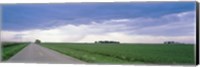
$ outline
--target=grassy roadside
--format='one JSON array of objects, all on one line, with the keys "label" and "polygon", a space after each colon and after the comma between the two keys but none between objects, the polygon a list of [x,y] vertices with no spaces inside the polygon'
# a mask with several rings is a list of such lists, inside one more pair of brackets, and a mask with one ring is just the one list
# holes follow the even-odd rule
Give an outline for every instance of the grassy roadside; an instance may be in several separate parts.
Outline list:
[{"label": "grassy roadside", "polygon": [[13,56],[18,52],[24,48],[26,46],[27,46],[28,43],[2,43],[2,61],[6,61],[7,60]]},{"label": "grassy roadside", "polygon": [[87,62],[92,63],[105,63],[109,64],[111,63],[130,64],[149,64],[147,63],[152,64],[194,64],[194,56],[193,45],[144,45],[146,44],[140,45],[127,45],[123,44],[119,45],[111,45],[113,44],[107,45],[98,45],[92,44],[76,43],[43,43],[42,46],[47,47],[54,50],[67,55],[74,57]]},{"label": "grassy roadside", "polygon": [[67,55],[70,56],[74,57],[83,61],[85,61],[91,63],[109,63],[107,64],[112,63],[130,63],[130,62],[123,60],[121,60],[117,58],[106,56],[104,56],[102,55],[89,52],[77,50],[64,47],[60,47],[51,45],[41,45],[43,46],[59,52]]}]

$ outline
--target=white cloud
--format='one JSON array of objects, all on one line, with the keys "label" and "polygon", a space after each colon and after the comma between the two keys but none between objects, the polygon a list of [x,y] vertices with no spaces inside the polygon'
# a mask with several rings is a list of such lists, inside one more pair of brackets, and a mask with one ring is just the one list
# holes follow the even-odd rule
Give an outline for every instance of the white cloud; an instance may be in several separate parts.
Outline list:
[{"label": "white cloud", "polygon": [[[88,25],[77,25],[79,26],[69,24],[67,25],[62,26],[51,29],[42,30],[38,29],[33,30],[21,31],[17,32],[9,31],[4,31],[0,32],[2,33],[2,41],[34,41],[35,39],[39,39],[43,41],[50,42],[75,42],[80,40],[86,36],[87,35],[95,34],[99,34],[99,35],[108,33],[116,30],[117,29],[121,29],[119,28],[123,29],[127,27],[126,26],[120,25],[114,25],[102,23],[103,24],[99,23],[92,23]],[[20,39],[16,39],[16,37],[20,37]]]},{"label": "white cloud", "polygon": [[[22,31],[9,31],[3,30],[1,36],[2,41],[34,41],[35,39],[39,39],[44,42],[92,42],[96,40],[114,40],[129,43],[127,42],[140,43],[161,43],[165,41],[171,40],[181,42],[192,43],[196,40],[195,39],[194,35],[183,35],[177,36],[179,35],[174,36],[158,35],[151,35],[151,33],[152,33],[156,34],[156,31],[169,30],[192,27],[194,27],[194,25],[192,24],[188,24],[189,22],[192,23],[194,22],[194,15],[190,15],[195,12],[183,12],[185,13],[180,13],[176,14],[166,15],[159,18],[145,18],[125,19],[114,19],[102,21],[101,23],[93,21],[89,24],[85,24],[75,25],[69,24],[56,27],[49,29],[38,29]],[[158,21],[163,21],[163,22],[167,21],[166,23],[162,23],[158,25],[148,26],[144,26],[138,27],[141,25],[146,23],[149,24],[153,23],[158,24]],[[157,34],[168,33],[166,32],[159,32]],[[177,18],[171,21],[168,20],[175,18]],[[177,32],[172,32],[175,33]],[[193,33],[195,32],[190,32]]]}]

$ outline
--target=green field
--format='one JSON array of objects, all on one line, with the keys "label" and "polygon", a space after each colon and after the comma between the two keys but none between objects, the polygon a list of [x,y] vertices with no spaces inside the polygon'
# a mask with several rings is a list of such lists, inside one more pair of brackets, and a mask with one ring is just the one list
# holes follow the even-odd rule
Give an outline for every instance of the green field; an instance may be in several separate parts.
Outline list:
[{"label": "green field", "polygon": [[166,45],[162,44],[102,44],[84,43],[42,43],[42,46],[49,48],[64,54],[74,57],[79,59],[90,63],[94,63],[115,64],[194,64],[194,45],[175,44]]},{"label": "green field", "polygon": [[7,60],[18,52],[25,47],[28,43],[11,43],[5,42],[7,43],[3,42],[2,45],[2,59],[3,61]]}]

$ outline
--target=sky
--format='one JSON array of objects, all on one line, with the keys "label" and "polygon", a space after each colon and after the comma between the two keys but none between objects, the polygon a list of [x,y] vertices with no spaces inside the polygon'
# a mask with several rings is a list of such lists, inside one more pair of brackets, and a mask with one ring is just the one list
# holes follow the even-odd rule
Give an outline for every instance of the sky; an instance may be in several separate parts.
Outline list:
[{"label": "sky", "polygon": [[196,19],[195,21],[196,15],[195,2],[132,2],[126,3],[72,3],[50,4],[7,4],[1,5],[2,9],[2,26],[1,37],[2,41],[34,41],[35,39],[39,39],[43,42],[92,42],[100,40],[110,40],[119,41],[123,43],[162,43],[165,41],[174,41],[186,43],[194,43],[196,38],[195,37],[196,33],[195,29]]}]

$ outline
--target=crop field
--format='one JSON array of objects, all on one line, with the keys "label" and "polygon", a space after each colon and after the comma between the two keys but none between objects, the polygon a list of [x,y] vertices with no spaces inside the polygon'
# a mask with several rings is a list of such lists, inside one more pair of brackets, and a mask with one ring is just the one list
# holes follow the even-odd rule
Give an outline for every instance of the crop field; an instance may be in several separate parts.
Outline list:
[{"label": "crop field", "polygon": [[5,44],[3,41],[2,46],[2,59],[3,61],[7,60],[18,52],[25,47],[28,43],[10,43],[6,42]]},{"label": "crop field", "polygon": [[93,63],[114,64],[194,64],[194,45],[176,44],[168,44],[170,45],[162,44],[103,44],[85,43],[42,43],[41,45],[45,47],[49,48],[72,57],[85,61],[89,63]]}]

